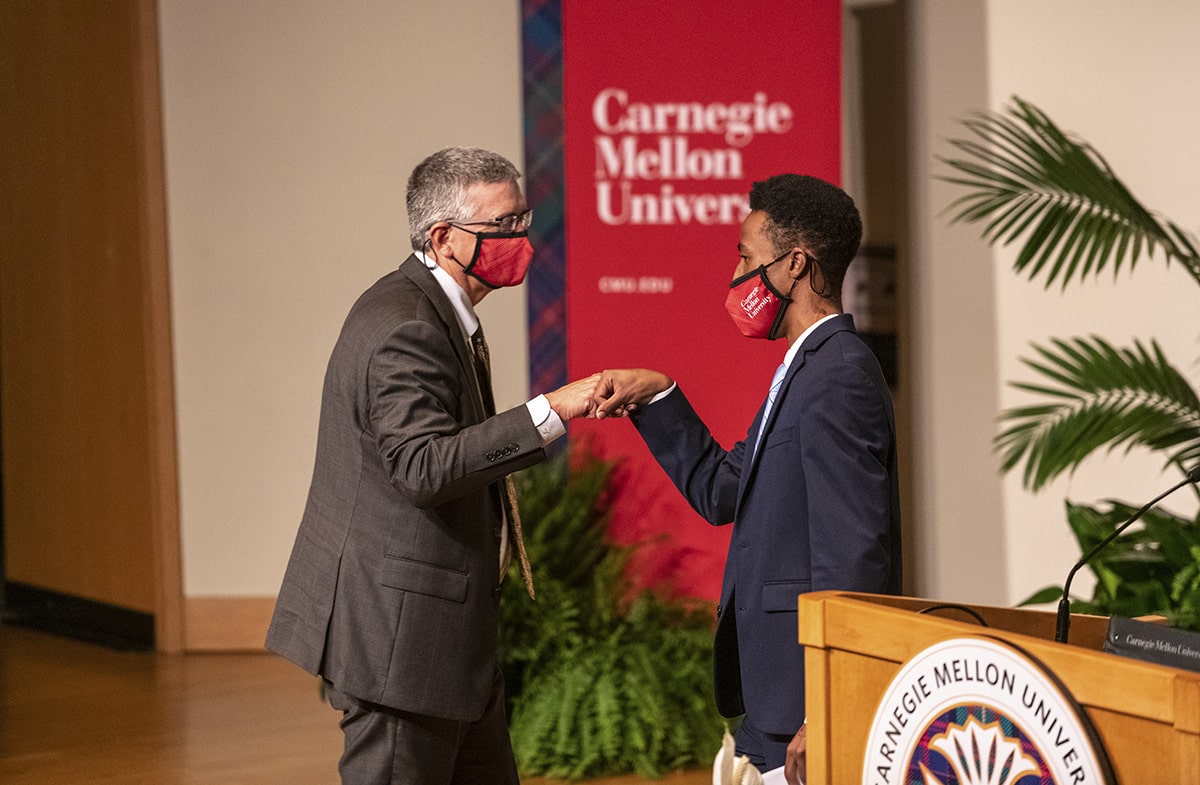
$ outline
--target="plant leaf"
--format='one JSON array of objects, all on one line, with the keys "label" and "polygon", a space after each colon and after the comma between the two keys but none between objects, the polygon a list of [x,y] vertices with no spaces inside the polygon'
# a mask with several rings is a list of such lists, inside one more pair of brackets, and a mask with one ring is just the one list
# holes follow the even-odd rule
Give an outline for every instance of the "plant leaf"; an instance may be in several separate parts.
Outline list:
[{"label": "plant leaf", "polygon": [[1052,339],[1052,347],[1034,346],[1038,359],[1021,358],[1024,364],[1044,378],[1045,382],[1016,382],[1012,386],[1052,398],[1048,403],[1007,409],[1000,417],[1004,427],[994,440],[1006,471],[1024,462],[1023,483],[1034,492],[1064,472],[1072,471],[1089,455],[1099,449],[1144,447],[1167,453],[1166,463],[1183,469],[1200,460],[1200,399],[1184,377],[1167,361],[1156,341],[1148,349],[1136,340],[1132,348],[1117,349],[1099,337],[1086,338]]},{"label": "plant leaf", "polygon": [[1141,258],[1161,249],[1168,261],[1176,260],[1200,283],[1200,262],[1195,241],[1187,231],[1155,216],[1132,195],[1096,150],[1085,142],[1072,139],[1035,105],[1013,96],[1013,104],[1000,113],[977,113],[962,121],[972,138],[948,140],[961,156],[938,158],[954,172],[939,178],[968,190],[948,206],[953,222],[984,223],[983,238],[990,244],[1007,244],[1025,238],[1013,267],[1033,280],[1044,273],[1046,287],[1058,281],[1062,286],[1098,273],[1111,263],[1115,276],[1127,263],[1131,270]]}]

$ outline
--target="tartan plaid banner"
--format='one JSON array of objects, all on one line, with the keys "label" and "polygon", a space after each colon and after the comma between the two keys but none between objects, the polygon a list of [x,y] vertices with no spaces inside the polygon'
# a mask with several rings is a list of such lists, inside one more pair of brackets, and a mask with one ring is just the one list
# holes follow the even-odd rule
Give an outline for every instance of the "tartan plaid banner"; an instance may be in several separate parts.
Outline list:
[{"label": "tartan plaid banner", "polygon": [[567,382],[567,327],[565,242],[563,197],[564,193],[561,0],[522,0],[525,177],[527,198],[537,217],[530,229],[531,240],[537,252],[537,261],[530,269],[526,282],[530,373],[530,389],[536,391],[554,390]]}]

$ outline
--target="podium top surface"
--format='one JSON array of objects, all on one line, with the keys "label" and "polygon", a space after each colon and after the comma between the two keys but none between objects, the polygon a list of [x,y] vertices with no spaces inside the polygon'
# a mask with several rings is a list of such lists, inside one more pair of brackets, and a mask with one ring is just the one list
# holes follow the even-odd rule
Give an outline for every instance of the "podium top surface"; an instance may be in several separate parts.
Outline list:
[{"label": "podium top surface", "polygon": [[799,595],[799,642],[802,646],[849,652],[901,664],[932,644],[955,637],[984,635],[1002,640],[1022,650],[1062,680],[1079,704],[1165,723],[1185,732],[1200,734],[1200,674],[1102,652],[1108,617],[1072,614],[1071,643],[1054,642],[1056,614],[1048,611],[963,604],[929,599],[831,591]]}]

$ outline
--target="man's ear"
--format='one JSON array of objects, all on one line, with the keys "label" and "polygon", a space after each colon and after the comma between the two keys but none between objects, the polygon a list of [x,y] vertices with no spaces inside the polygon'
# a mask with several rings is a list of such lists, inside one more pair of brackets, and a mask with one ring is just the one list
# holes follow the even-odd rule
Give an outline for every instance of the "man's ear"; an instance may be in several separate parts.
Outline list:
[{"label": "man's ear", "polygon": [[440,222],[434,224],[429,231],[429,247],[433,257],[438,258],[450,255],[449,240],[452,228],[448,222]]},{"label": "man's ear", "polygon": [[808,278],[810,286],[813,292],[821,296],[825,296],[826,281],[824,272],[813,256],[802,248],[796,246],[789,257],[789,274],[793,279]]},{"label": "man's ear", "polygon": [[794,247],[791,251],[788,257],[788,271],[789,277],[795,279],[807,273],[812,261],[810,256],[801,247]]}]

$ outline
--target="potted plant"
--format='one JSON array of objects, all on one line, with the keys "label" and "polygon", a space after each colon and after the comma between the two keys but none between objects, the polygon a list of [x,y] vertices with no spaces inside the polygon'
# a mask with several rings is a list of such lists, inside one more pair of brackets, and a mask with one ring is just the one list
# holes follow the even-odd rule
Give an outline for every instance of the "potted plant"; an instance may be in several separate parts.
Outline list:
[{"label": "potted plant", "polygon": [[[1030,278],[1065,287],[1111,268],[1114,273],[1158,251],[1200,283],[1200,255],[1190,234],[1172,222],[1156,217],[1129,192],[1098,152],[1085,142],[1069,137],[1042,110],[1015,96],[1012,105],[997,113],[979,113],[963,121],[970,136],[949,141],[959,155],[940,159],[954,171],[942,178],[967,190],[951,204],[952,220],[982,225],[983,239],[990,244],[1020,243],[1014,269]],[[1002,429],[994,441],[1005,472],[1021,466],[1023,485],[1034,492],[1099,450],[1143,448],[1161,455],[1166,468],[1184,475],[1200,460],[1200,397],[1153,340],[1118,349],[1098,336],[1051,339],[1048,345],[1034,346],[1035,357],[1021,359],[1036,379],[1012,384],[1038,398],[1038,402],[1001,412]],[[1121,534],[1088,565],[1098,579],[1092,599],[1073,605],[1079,611],[1130,616],[1161,612],[1177,626],[1200,630],[1200,520],[1185,519],[1160,510],[1146,514],[1142,527]],[[1082,549],[1087,552],[1128,519],[1136,507],[1112,500],[1095,505],[1067,504],[1067,519]],[[1062,590],[1052,585],[1032,595],[1025,603],[1049,602],[1061,596]]]}]

